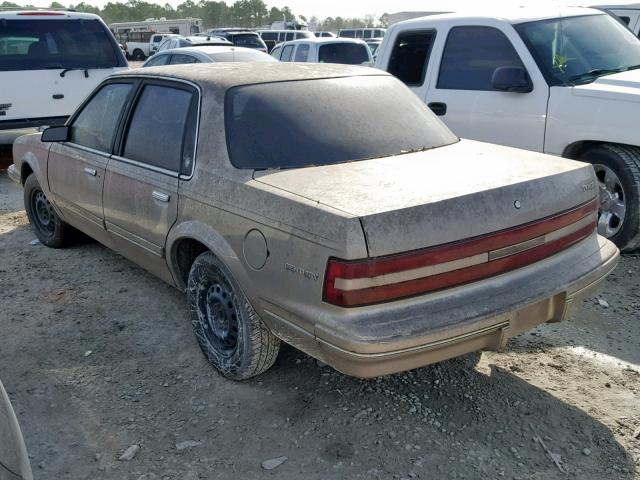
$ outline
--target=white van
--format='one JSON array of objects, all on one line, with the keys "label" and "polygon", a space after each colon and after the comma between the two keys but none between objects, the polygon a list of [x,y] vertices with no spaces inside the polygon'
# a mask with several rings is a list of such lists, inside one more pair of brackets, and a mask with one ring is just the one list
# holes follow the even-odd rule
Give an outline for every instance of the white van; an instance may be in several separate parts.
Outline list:
[{"label": "white van", "polygon": [[63,123],[87,95],[108,75],[128,68],[127,62],[114,37],[97,15],[63,11],[24,10],[20,11],[0,11],[0,145],[12,143],[14,137],[18,135],[14,130]]},{"label": "white van", "polygon": [[313,38],[315,37],[314,33],[307,30],[257,30],[258,35],[259,34],[266,45],[269,53],[270,53],[277,44],[287,41],[308,38]]}]

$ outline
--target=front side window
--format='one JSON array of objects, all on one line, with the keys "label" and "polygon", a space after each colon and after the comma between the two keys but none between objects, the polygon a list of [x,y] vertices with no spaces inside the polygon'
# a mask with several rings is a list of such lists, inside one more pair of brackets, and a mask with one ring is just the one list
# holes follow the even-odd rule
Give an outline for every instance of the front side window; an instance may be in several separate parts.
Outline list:
[{"label": "front side window", "polygon": [[282,50],[282,47],[278,46],[274,48],[271,53],[271,56],[277,59],[280,59],[280,55]]},{"label": "front side window", "polygon": [[388,68],[388,72],[394,75],[406,84],[413,86],[418,86],[423,84],[428,65],[432,45],[435,38],[435,31],[407,31],[399,34],[396,39],[389,62]]},{"label": "front side window", "polygon": [[309,53],[309,45],[307,44],[299,44],[295,54],[295,58],[294,61],[297,62],[307,62],[308,57]]},{"label": "front side window", "polygon": [[232,164],[237,168],[258,169],[295,168],[313,165],[324,165],[394,155],[433,148],[453,143],[458,140],[415,94],[390,75],[372,76],[320,79],[257,84],[235,87],[227,92],[225,102],[225,121],[228,150]]},{"label": "front side window", "polygon": [[368,46],[356,43],[330,43],[319,46],[318,59],[320,63],[327,63],[350,64],[356,65],[365,63],[370,61]]},{"label": "front side window", "polygon": [[175,172],[180,171],[184,145],[185,129],[191,108],[193,95],[191,91],[172,87],[157,85],[146,85],[138,99],[128,129],[123,154],[125,158],[141,162],[156,167]]},{"label": "front side window", "polygon": [[510,66],[524,66],[508,38],[498,29],[491,27],[474,27],[455,27],[450,30],[443,53],[441,62],[437,88],[444,89],[493,91],[492,79],[494,71],[499,67]]},{"label": "front side window", "polygon": [[283,49],[282,54],[280,60],[284,62],[288,62],[291,61],[291,57],[294,49],[294,45],[286,45]]},{"label": "front side window", "polygon": [[70,141],[76,144],[98,150],[110,154],[118,121],[128,96],[134,86],[129,83],[110,83],[100,89],[83,108],[79,115],[74,119],[70,129]]},{"label": "front side window", "polygon": [[593,82],[597,77],[640,67],[640,43],[633,33],[618,21],[607,14],[560,18],[526,23],[515,26],[517,31],[531,52],[549,85],[561,85]]},{"label": "front side window", "polygon": [[22,20],[2,19],[0,25],[0,71],[38,70],[76,68],[80,69],[109,68],[127,66],[112,39],[111,35],[99,20],[72,19],[56,20]]},{"label": "front side window", "polygon": [[167,62],[169,58],[169,55],[161,54],[155,54],[152,58],[147,61],[144,66],[147,67],[166,65]]}]

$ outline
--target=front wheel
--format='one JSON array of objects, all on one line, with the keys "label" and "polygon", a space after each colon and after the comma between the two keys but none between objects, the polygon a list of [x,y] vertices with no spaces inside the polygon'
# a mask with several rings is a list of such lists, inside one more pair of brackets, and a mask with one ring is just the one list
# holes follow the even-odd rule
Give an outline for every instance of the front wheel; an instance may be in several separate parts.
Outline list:
[{"label": "front wheel", "polygon": [[188,281],[188,300],[193,327],[200,346],[208,361],[225,377],[235,380],[244,380],[260,374],[272,366],[277,356],[281,341],[270,332],[252,307],[226,267],[210,252],[205,252],[196,259],[191,268]]},{"label": "front wheel", "polygon": [[70,235],[71,227],[64,222],[55,211],[39,184],[35,175],[31,173],[25,182],[24,187],[24,199],[25,207],[28,218],[39,241],[46,246],[54,248],[59,248],[66,245]]},{"label": "front wheel", "polygon": [[640,149],[636,147],[610,144],[602,144],[588,150],[578,159],[592,164],[598,181],[599,195],[598,233],[612,241],[624,252],[630,252],[640,248]]}]

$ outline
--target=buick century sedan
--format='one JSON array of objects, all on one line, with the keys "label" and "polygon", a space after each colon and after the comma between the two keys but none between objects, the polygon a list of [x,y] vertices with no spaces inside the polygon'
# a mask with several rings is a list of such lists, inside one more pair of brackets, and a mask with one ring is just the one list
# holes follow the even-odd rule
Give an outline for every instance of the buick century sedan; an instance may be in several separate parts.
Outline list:
[{"label": "buick century sedan", "polygon": [[470,352],[503,347],[508,338],[544,322],[558,322],[573,314],[618,262],[618,248],[596,232],[597,182],[591,165],[536,153],[459,139],[406,87],[387,73],[363,67],[266,63],[236,64],[149,67],[115,75],[103,82],[65,124],[17,139],[10,176],[23,185],[26,210],[38,240],[49,247],[62,247],[70,242],[77,228],[186,293],[196,338],[210,363],[229,379],[243,380],[265,371],[274,363],[282,340],[349,375],[369,377],[416,368]]}]

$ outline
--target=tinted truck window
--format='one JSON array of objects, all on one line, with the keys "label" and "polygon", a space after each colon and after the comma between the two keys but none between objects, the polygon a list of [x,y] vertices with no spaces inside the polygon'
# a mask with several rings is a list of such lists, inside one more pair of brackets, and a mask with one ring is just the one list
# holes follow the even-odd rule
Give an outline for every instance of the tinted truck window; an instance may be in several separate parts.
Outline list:
[{"label": "tinted truck window", "polygon": [[0,28],[0,70],[6,71],[75,68],[108,68],[126,66],[125,61],[116,49],[118,48],[110,34],[99,20],[79,19],[51,20],[39,20],[35,21],[3,19]]},{"label": "tinted truck window", "polygon": [[435,31],[412,31],[400,33],[396,39],[391,55],[388,68],[389,73],[394,75],[408,85],[422,85],[424,80],[432,44],[435,37]]},{"label": "tinted truck window", "polygon": [[293,168],[311,165],[324,165],[356,160],[394,155],[454,143],[457,139],[431,112],[421,100],[395,78],[388,76],[368,76],[260,84],[236,87],[228,91],[225,103],[225,115],[228,149],[232,164],[238,168],[258,169]]},{"label": "tinted truck window", "polygon": [[492,83],[492,77],[496,68],[504,66],[522,66],[520,58],[508,38],[500,30],[489,27],[456,27],[450,30],[442,57],[437,88],[444,89],[473,90],[494,90]]},{"label": "tinted truck window", "polygon": [[320,46],[318,54],[319,63],[356,64],[354,65],[361,64],[370,61],[368,53],[369,51],[367,45],[347,43],[331,43]]},{"label": "tinted truck window", "polygon": [[84,107],[71,126],[71,142],[105,152],[110,153],[117,123],[128,95],[132,88],[132,84],[122,84],[112,83],[101,88]]},{"label": "tinted truck window", "polygon": [[192,93],[186,90],[158,85],[147,85],[138,99],[128,131],[123,157],[134,160],[171,171],[179,171],[182,158],[183,144],[183,139],[192,99]]}]

